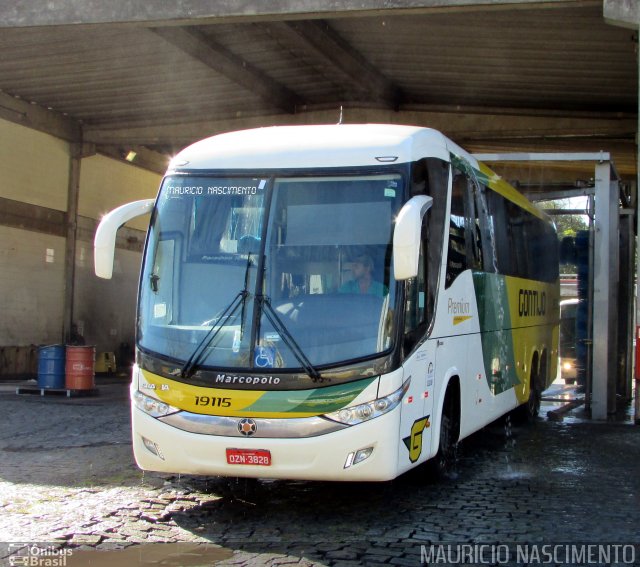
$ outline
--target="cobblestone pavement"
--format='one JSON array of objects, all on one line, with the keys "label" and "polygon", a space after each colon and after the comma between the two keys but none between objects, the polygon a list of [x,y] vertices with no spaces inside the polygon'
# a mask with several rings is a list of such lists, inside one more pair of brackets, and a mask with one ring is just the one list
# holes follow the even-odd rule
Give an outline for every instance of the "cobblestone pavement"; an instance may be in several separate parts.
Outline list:
[{"label": "cobblestone pavement", "polygon": [[[150,474],[139,471],[132,460],[126,384],[102,384],[100,396],[93,398],[17,396],[13,387],[0,386],[0,543],[0,564],[79,565],[341,565],[420,565],[433,544],[449,543],[454,550],[463,544],[483,544],[639,544],[640,536],[640,428],[626,423],[598,424],[571,418],[559,423],[542,417],[534,426],[508,428],[502,420],[462,443],[455,477],[441,484],[427,483],[418,471],[389,483],[361,484],[279,481],[249,481]],[[15,563],[21,557],[36,555],[40,562]],[[636,545],[634,557],[640,564],[640,549]],[[499,554],[494,563],[504,563]]]}]

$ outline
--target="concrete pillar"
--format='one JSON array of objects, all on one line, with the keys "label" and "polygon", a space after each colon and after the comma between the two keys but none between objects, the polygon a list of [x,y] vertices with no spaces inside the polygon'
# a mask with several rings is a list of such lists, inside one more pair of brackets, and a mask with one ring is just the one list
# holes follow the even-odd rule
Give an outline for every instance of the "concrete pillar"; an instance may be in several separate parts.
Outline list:
[{"label": "concrete pillar", "polygon": [[618,238],[619,230],[618,181],[611,181],[611,166],[609,161],[596,164],[595,197],[593,299],[593,353],[591,409],[593,418],[603,420],[616,409],[617,347],[617,327],[615,313],[617,307],[618,283]]},{"label": "concrete pillar", "polygon": [[64,303],[62,337],[61,339],[63,343],[69,340],[74,315],[75,267],[78,221],[78,208],[80,185],[81,162],[82,158],[95,155],[95,146],[91,144],[86,144],[74,142],[70,144],[70,154],[67,199],[65,257],[65,272]]},{"label": "concrete pillar", "polygon": [[72,143],[70,147],[69,174],[67,198],[66,231],[65,256],[65,278],[64,307],[62,337],[63,344],[69,340],[73,318],[73,308],[75,276],[75,263],[77,232],[78,206],[80,183],[80,171],[82,155],[82,144]]},{"label": "concrete pillar", "polygon": [[[636,0],[603,0],[603,15],[606,21],[611,24],[636,30],[640,37],[640,2]],[[636,133],[636,143],[638,152],[637,165],[636,205],[637,238],[636,245],[636,256],[640,247],[640,53],[638,59],[638,75],[639,79],[638,90],[638,123]],[[635,422],[640,425],[640,380],[636,380],[636,409]],[[636,285],[636,295],[635,328],[640,324],[640,285]],[[636,257],[637,273],[637,281],[640,282],[640,259]],[[636,361],[636,365],[640,362]]]}]

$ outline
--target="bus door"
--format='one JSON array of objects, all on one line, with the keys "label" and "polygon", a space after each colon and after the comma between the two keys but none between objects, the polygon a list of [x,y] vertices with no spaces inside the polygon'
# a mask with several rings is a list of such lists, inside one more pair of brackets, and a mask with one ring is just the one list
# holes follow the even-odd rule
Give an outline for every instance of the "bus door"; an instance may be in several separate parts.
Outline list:
[{"label": "bus door", "polygon": [[435,366],[433,340],[424,344],[405,361],[404,376],[411,379],[410,387],[403,401],[401,430],[402,444],[400,450],[400,468],[404,469],[426,459],[430,455],[433,396],[433,388],[435,373]]},{"label": "bus door", "polygon": [[405,468],[425,459],[430,455],[433,396],[435,378],[435,341],[425,341],[428,325],[428,282],[424,256],[421,251],[418,276],[406,282],[405,318],[403,351],[409,353],[404,364],[404,377],[411,377],[410,387],[403,401],[401,431],[403,444],[400,451],[400,468]]}]

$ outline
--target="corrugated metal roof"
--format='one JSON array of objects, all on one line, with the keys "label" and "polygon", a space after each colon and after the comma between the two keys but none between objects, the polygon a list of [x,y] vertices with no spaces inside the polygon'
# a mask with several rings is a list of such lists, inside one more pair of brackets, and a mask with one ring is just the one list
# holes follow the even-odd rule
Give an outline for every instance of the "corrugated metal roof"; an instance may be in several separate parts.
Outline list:
[{"label": "corrugated metal roof", "polygon": [[[460,113],[477,125],[489,119],[483,113],[504,115],[602,117],[615,124],[616,116],[631,118],[638,111],[637,34],[604,23],[599,2],[560,7],[528,7],[404,13],[389,11],[373,17],[333,17],[327,20],[270,20],[155,29],[142,25],[103,25],[0,29],[0,90],[81,121],[98,143],[102,132],[135,130],[136,143],[163,150],[186,142],[184,124],[190,124],[188,136],[196,139],[237,124],[253,116],[251,123],[306,122],[305,112],[354,106],[373,110],[356,115],[375,116],[375,109],[411,118],[418,111]],[[634,130],[625,127],[593,132],[593,137],[632,147]],[[468,137],[469,146],[486,144],[495,133],[476,126]],[[577,150],[579,140],[590,136],[584,132],[574,138]]]},{"label": "corrugated metal roof", "polygon": [[408,99],[421,103],[476,105],[585,110],[614,110],[635,112],[637,104],[637,69],[631,32],[610,26],[602,22],[601,9],[595,6],[581,9],[527,10],[439,14],[417,18],[409,16],[385,17],[363,20],[333,20],[328,22],[384,74],[404,90]]}]

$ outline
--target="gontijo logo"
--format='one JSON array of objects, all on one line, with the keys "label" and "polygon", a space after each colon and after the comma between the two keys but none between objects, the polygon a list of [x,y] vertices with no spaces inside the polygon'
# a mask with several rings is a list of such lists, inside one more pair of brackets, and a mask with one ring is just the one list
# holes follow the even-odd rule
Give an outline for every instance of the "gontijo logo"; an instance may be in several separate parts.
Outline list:
[{"label": "gontijo logo", "polygon": [[546,313],[546,293],[543,291],[524,289],[519,289],[518,310],[520,317],[534,316],[544,316]]}]

